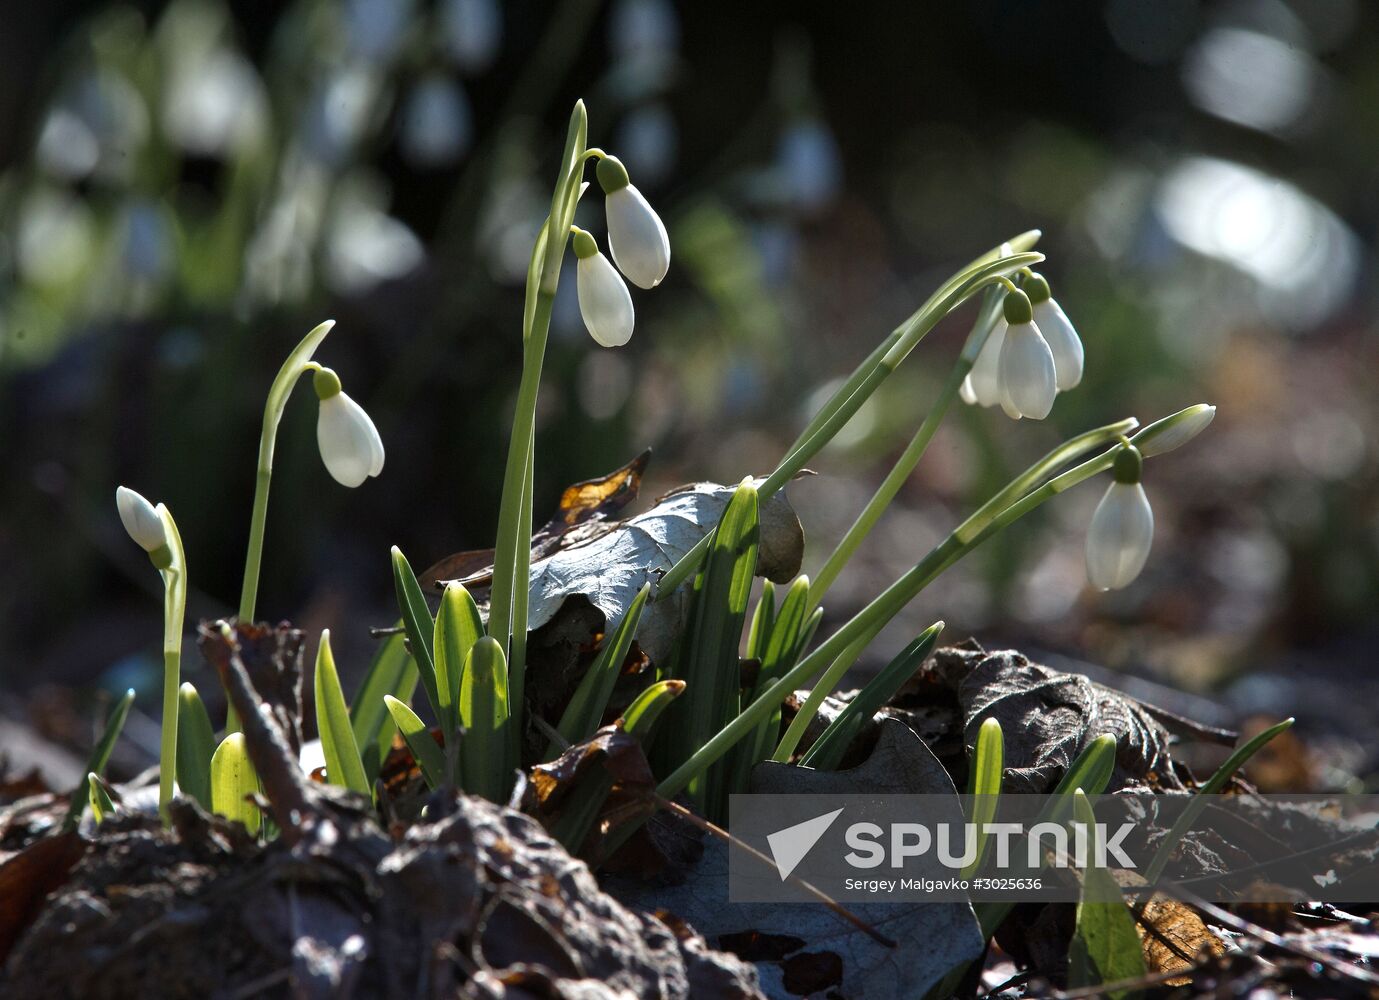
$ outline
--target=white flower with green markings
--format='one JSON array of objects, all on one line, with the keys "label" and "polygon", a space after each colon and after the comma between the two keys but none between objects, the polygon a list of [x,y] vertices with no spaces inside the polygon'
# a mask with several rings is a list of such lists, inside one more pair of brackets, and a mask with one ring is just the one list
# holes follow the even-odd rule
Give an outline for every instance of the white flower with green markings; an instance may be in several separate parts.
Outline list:
[{"label": "white flower with green markings", "polygon": [[1084,365],[1084,351],[1082,343],[1073,325],[1055,299],[1052,298],[1048,282],[1039,274],[1031,272],[1023,287],[1032,305],[1034,322],[1050,349],[1055,365],[1057,391],[1062,392],[1075,388],[1082,380]]},{"label": "white flower with green markings", "polygon": [[630,293],[618,272],[600,251],[592,235],[582,229],[575,229],[572,243],[577,260],[577,292],[581,314],[586,327],[595,341],[605,347],[621,347],[629,341],[634,329],[635,313]]},{"label": "white flower with green markings", "polygon": [[1141,482],[1142,455],[1133,445],[1128,445],[1116,455],[1113,467],[1114,479],[1095,510],[1089,526],[1086,544],[1086,567],[1089,584],[1100,590],[1120,589],[1130,584],[1139,575],[1147,560],[1154,535],[1154,516]]},{"label": "white flower with green markings", "polygon": [[596,167],[596,176],[605,194],[605,206],[610,250],[619,270],[634,284],[643,289],[655,288],[666,277],[670,261],[670,246],[667,231],[661,219],[635,185],[631,184],[625,167],[615,156],[603,156]]},{"label": "white flower with green markings", "polygon": [[353,488],[360,486],[369,477],[377,476],[384,466],[385,454],[381,438],[372,420],[364,409],[343,391],[338,376],[330,369],[318,368],[312,381],[320,401],[317,428],[318,444],[322,459],[331,476],[343,485]]},{"label": "white flower with green markings", "polygon": [[1006,296],[1003,307],[1007,330],[1000,348],[999,366],[1000,402],[1006,413],[1013,418],[1043,419],[1049,415],[1057,392],[1057,381],[1054,357],[1047,342],[1034,321],[1031,301],[1020,289],[1012,289]]}]

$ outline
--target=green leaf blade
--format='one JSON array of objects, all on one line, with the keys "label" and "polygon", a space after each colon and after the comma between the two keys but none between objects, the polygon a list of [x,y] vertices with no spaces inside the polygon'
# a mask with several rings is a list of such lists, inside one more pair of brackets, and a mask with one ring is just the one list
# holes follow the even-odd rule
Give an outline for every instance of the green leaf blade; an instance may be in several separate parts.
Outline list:
[{"label": "green leaf blade", "polygon": [[[131,688],[115,703],[107,717],[102,733],[87,761],[86,772],[102,776],[114,746],[122,730],[135,697],[135,691]],[[68,810],[63,823],[63,830],[75,829],[89,800],[88,784],[83,782],[72,793]]]},{"label": "green leaf blade", "polygon": [[395,590],[404,629],[410,644],[412,656],[417,665],[420,680],[432,710],[438,718],[442,718],[441,705],[434,658],[434,622],[420,586],[410,564],[397,546],[391,548],[391,556]]},{"label": "green leaf blade", "polygon": [[[1094,855],[1083,870],[1082,900],[1078,903],[1074,935],[1069,953],[1069,984],[1073,989],[1142,978],[1146,972],[1141,943],[1134,916],[1125,901],[1119,885],[1107,869],[1096,864]],[[1094,813],[1086,795],[1079,789],[1072,794],[1075,821],[1089,829],[1090,854],[1095,854],[1096,827]],[[1106,995],[1114,1000],[1127,1000],[1136,993],[1126,989],[1108,990]]]},{"label": "green leaf blade", "polygon": [[213,808],[216,813],[230,820],[242,823],[251,835],[258,835],[263,819],[259,809],[249,798],[260,791],[259,780],[250,760],[243,733],[234,733],[226,736],[214,753],[211,763],[211,791]]},{"label": "green leaf blade", "polygon": [[944,627],[944,622],[937,622],[923,632],[904,649],[853,698],[815,742],[801,762],[805,766],[827,771],[836,768],[859,731],[914,673],[932,651]]},{"label": "green leaf blade", "polygon": [[372,788],[364,768],[354,735],[330,644],[329,630],[322,631],[315,668],[314,689],[318,730],[326,762],[327,782],[372,798]]},{"label": "green leaf blade", "polygon": [[461,747],[460,770],[462,787],[471,794],[477,794],[496,802],[503,801],[512,778],[508,757],[507,663],[502,647],[494,638],[486,636],[474,644],[466,659],[460,686],[460,711],[469,722]]},{"label": "green leaf blade", "polygon": [[391,695],[385,695],[383,700],[387,712],[410,750],[428,786],[433,789],[441,787],[445,784],[446,759],[444,755],[431,734],[430,730],[409,706]]},{"label": "green leaf blade", "polygon": [[388,636],[375,652],[367,674],[351,704],[350,713],[356,744],[360,748],[367,772],[373,777],[389,752],[396,727],[387,711],[383,700],[385,695],[391,695],[405,702],[411,699],[419,678],[415,662],[407,651],[404,635],[400,632]]},{"label": "green leaf blade", "polygon": [[176,769],[177,783],[182,793],[193,798],[205,809],[211,809],[210,765],[216,746],[215,732],[206,708],[195,687],[189,682],[184,682],[179,688]]}]

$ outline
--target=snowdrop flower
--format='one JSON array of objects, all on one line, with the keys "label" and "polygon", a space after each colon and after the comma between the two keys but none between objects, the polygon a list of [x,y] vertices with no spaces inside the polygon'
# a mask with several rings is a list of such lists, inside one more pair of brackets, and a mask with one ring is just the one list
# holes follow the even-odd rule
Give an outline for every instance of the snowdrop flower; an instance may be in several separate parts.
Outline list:
[{"label": "snowdrop flower", "polygon": [[1133,445],[1127,445],[1116,457],[1113,469],[1114,480],[1098,505],[1090,522],[1086,545],[1086,564],[1088,581],[1094,588],[1104,590],[1124,588],[1138,576],[1148,558],[1154,531],[1153,514],[1141,482],[1142,455]]},{"label": "snowdrop flower", "polygon": [[1217,408],[1210,404],[1197,404],[1153,423],[1144,428],[1131,439],[1144,457],[1151,457],[1171,451],[1187,443],[1201,433],[1213,421]]},{"label": "snowdrop flower", "polygon": [[597,163],[596,176],[606,196],[605,203],[610,250],[614,261],[629,281],[643,289],[655,288],[667,275],[670,259],[670,245],[664,224],[638,189],[630,183],[626,169],[616,157],[605,156]]},{"label": "snowdrop flower", "polygon": [[577,288],[580,311],[586,327],[595,341],[605,347],[619,347],[629,342],[634,326],[634,310],[630,293],[615,268],[599,250],[593,237],[585,230],[575,229],[573,247],[577,260]]},{"label": "snowdrop flower", "polygon": [[[139,493],[121,485],[116,492],[117,509],[124,528],[132,539],[147,552],[159,568],[165,568],[171,557],[164,520],[158,509]],[[160,559],[164,554],[168,558],[159,566]]]},{"label": "snowdrop flower", "polygon": [[961,390],[963,399],[970,403],[976,403],[988,408],[1001,402],[999,375],[999,361],[1007,330],[1006,320],[1000,317],[990,332]]},{"label": "snowdrop flower", "polygon": [[1000,350],[999,365],[1000,402],[1006,413],[1013,418],[1044,419],[1051,410],[1057,390],[1056,370],[1053,355],[1038,326],[1034,322],[1030,299],[1019,288],[1007,292],[1003,307],[1007,328]]},{"label": "snowdrop flower", "polygon": [[1032,272],[1023,286],[1032,305],[1034,321],[1049,347],[1055,363],[1057,391],[1064,392],[1076,387],[1082,379],[1084,364],[1084,352],[1082,343],[1075,329],[1051,294],[1048,282],[1039,274]]},{"label": "snowdrop flower", "polygon": [[318,445],[324,463],[331,476],[343,485],[353,488],[359,486],[369,477],[378,475],[382,470],[385,458],[384,447],[374,423],[363,408],[342,391],[339,378],[329,368],[318,368],[314,374],[313,383],[320,402],[317,429]]}]

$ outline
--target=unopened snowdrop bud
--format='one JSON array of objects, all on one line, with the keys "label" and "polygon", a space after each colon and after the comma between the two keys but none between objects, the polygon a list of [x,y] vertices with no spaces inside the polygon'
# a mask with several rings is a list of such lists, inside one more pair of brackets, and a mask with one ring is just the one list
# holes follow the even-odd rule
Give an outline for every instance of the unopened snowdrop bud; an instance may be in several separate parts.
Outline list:
[{"label": "unopened snowdrop bud", "polygon": [[121,485],[116,492],[117,509],[122,523],[129,536],[149,554],[156,567],[163,570],[171,564],[171,552],[163,519],[158,509],[139,493]]},{"label": "unopened snowdrop bud", "polygon": [[1003,305],[1007,328],[999,358],[1000,402],[1006,413],[1013,417],[1045,418],[1051,410],[1057,391],[1055,363],[1050,349],[1034,320],[1030,301],[1023,291],[1015,289],[1008,292]]},{"label": "unopened snowdrop bud", "polygon": [[1059,305],[1052,297],[1048,282],[1040,274],[1032,274],[1023,286],[1032,305],[1033,319],[1049,347],[1055,363],[1057,389],[1061,392],[1070,390],[1081,382],[1084,366],[1084,351],[1082,343],[1075,329]]},{"label": "unopened snowdrop bud", "polygon": [[320,402],[317,429],[318,445],[325,466],[335,480],[348,487],[358,487],[369,477],[378,475],[384,466],[385,454],[383,444],[374,423],[362,407],[342,391],[339,379],[331,369],[321,368],[314,373],[313,384]]},{"label": "unopened snowdrop bud", "polygon": [[1117,454],[1113,469],[1114,479],[1094,512],[1088,531],[1086,546],[1086,569],[1089,583],[1101,591],[1126,587],[1139,575],[1147,559],[1152,543],[1154,528],[1153,514],[1141,482],[1142,456],[1134,446],[1127,446]]},{"label": "unopened snowdrop bud", "polygon": [[1145,458],[1162,454],[1180,447],[1199,435],[1213,420],[1216,413],[1216,406],[1208,404],[1197,404],[1153,423],[1142,429],[1132,440]]},{"label": "unopened snowdrop bud", "polygon": [[666,277],[670,260],[670,248],[667,231],[662,221],[636,186],[631,184],[626,169],[616,157],[606,156],[599,160],[596,169],[596,176],[606,196],[605,200],[609,246],[614,261],[629,281],[643,289],[653,289]]},{"label": "unopened snowdrop bud", "polygon": [[625,345],[630,339],[634,326],[634,309],[629,291],[615,268],[599,250],[593,237],[587,231],[576,229],[572,242],[577,261],[577,290],[581,315],[588,331],[596,342],[605,347],[617,347]]}]

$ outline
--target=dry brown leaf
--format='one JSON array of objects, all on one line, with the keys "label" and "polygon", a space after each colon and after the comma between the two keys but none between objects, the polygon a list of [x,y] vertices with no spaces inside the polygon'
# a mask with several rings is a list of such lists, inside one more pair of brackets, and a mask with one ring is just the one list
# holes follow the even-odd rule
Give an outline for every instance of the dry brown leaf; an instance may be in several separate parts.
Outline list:
[{"label": "dry brown leaf", "polygon": [[[1204,949],[1214,956],[1223,955],[1226,950],[1222,941],[1210,931],[1196,911],[1179,901],[1156,896],[1147,903],[1141,915],[1140,931],[1143,954],[1148,974],[1172,972],[1191,968],[1197,957]],[[1187,985],[1191,980],[1187,975],[1166,981],[1167,985],[1174,986]]]}]

